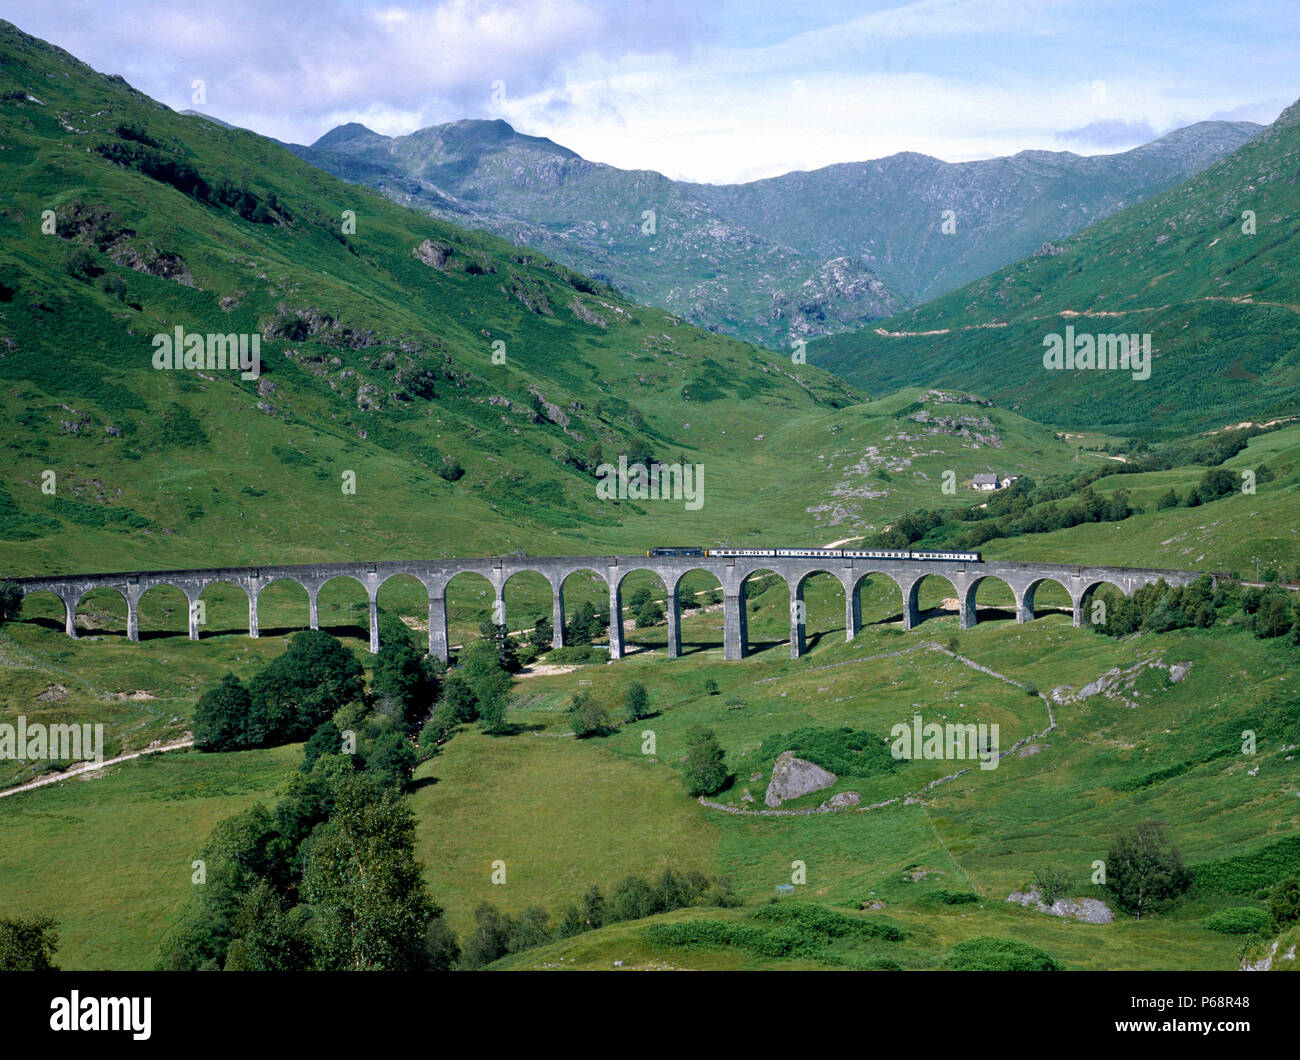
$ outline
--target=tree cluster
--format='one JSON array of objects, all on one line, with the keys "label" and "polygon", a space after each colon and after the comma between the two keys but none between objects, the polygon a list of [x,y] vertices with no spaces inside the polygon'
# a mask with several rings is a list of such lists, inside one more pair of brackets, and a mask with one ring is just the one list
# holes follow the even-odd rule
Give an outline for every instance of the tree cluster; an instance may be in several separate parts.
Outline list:
[{"label": "tree cluster", "polygon": [[[455,666],[445,674],[433,712],[421,730],[419,740],[422,758],[431,757],[438,745],[450,737],[460,725],[475,722],[485,731],[496,735],[511,731],[505,717],[514,685],[509,666],[518,667],[513,640],[495,634],[473,642],[461,651]],[[498,632],[504,634],[504,627],[493,627]]]},{"label": "tree cluster", "polygon": [[414,821],[397,788],[371,772],[358,773],[346,754],[319,754],[309,771],[294,775],[287,794],[270,810],[261,804],[217,823],[196,860],[203,878],[196,878],[181,924],[163,941],[158,966],[166,970],[378,970],[413,971],[451,968],[460,950],[426,888],[414,852]]},{"label": "tree cluster", "polygon": [[1097,632],[1118,637],[1141,631],[1160,633],[1186,628],[1206,628],[1231,620],[1238,621],[1260,639],[1270,639],[1289,634],[1292,643],[1300,645],[1300,610],[1292,592],[1280,586],[1246,587],[1231,583],[1214,588],[1208,575],[1187,586],[1171,587],[1163,580],[1140,588],[1127,597],[1110,586],[1099,590],[1095,596],[1104,604],[1104,616],[1094,621],[1093,609],[1085,606],[1083,620]]},{"label": "tree cluster", "polygon": [[197,702],[193,727],[196,748],[205,751],[226,751],[276,745],[306,739],[327,719],[346,704],[361,698],[364,690],[364,672],[357,658],[334,637],[316,629],[295,634],[285,652],[258,672],[246,687],[232,672],[225,675],[217,686],[204,694]]}]

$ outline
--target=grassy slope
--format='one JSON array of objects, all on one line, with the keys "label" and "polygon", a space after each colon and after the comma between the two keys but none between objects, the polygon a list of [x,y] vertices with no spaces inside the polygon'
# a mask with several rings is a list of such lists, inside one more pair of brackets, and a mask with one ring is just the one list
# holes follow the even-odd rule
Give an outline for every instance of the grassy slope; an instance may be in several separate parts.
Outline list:
[{"label": "grassy slope", "polygon": [[[1177,686],[1151,672],[1138,683],[1138,708],[1099,697],[1055,707],[1058,728],[1031,757],[1010,757],[993,771],[975,770],[928,793],[924,805],[895,805],[865,813],[783,818],[742,817],[691,806],[680,794],[676,813],[635,814],[617,834],[645,842],[641,862],[697,867],[700,847],[686,834],[691,817],[717,835],[713,870],[729,873],[746,903],[762,902],[800,859],[808,865],[806,897],[845,909],[879,898],[908,936],[893,955],[904,967],[934,967],[953,942],[985,933],[1035,942],[1074,968],[1234,967],[1240,941],[1204,930],[1201,921],[1214,909],[1253,902],[1240,896],[1201,895],[1159,919],[1102,926],[1066,923],[1004,903],[1040,863],[1063,861],[1076,876],[1076,895],[1106,897],[1085,882],[1117,833],[1147,817],[1159,817],[1192,865],[1251,851],[1300,826],[1300,767],[1279,749],[1298,722],[1291,645],[1259,642],[1237,629],[1117,642],[1072,628],[1061,613],[1025,626],[995,620],[958,634],[954,614],[938,612],[942,592],[927,585],[930,614],[921,636],[943,644],[957,634],[962,653],[1023,683],[1080,688],[1109,669],[1151,655],[1193,663],[1191,675]],[[842,597],[824,584],[810,592],[810,621],[821,638],[809,659],[793,664],[779,642],[780,592],[760,595],[756,639],[773,645],[741,667],[721,663],[711,616],[687,621],[687,640],[709,646],[669,665],[642,654],[614,667],[585,667],[576,675],[531,679],[516,718],[542,730],[516,740],[554,741],[574,755],[577,775],[612,773],[623,760],[629,799],[662,772],[673,778],[687,728],[701,722],[717,731],[738,781],[721,799],[734,802],[746,786],[761,798],[766,781],[750,782],[747,762],[764,736],[808,724],[851,725],[881,732],[919,707],[925,716],[1001,718],[1003,747],[1046,724],[1043,702],[888,631],[899,607],[894,591],[872,591],[866,630],[853,644],[842,644]],[[550,850],[551,821],[569,817],[576,796],[604,820],[609,797],[605,781],[593,783],[591,795],[576,794],[558,772],[511,773],[505,802],[465,797],[458,784],[432,784],[415,796],[425,848],[450,852],[428,863],[431,882],[461,924],[482,899],[516,912],[538,899],[556,914],[591,881],[606,885],[632,867],[609,866],[604,828],[555,830],[563,857]],[[637,925],[619,925],[503,962],[508,966],[609,967],[613,961],[689,967],[772,966],[739,953],[683,951],[649,945]],[[629,679],[646,680],[661,715],[603,739],[575,742],[568,737],[561,708],[578,680],[613,704]],[[488,857],[503,843],[470,841],[472,866],[448,855],[496,813],[506,814],[517,834],[546,834],[511,871],[530,880],[518,890],[488,884]],[[865,802],[906,792],[956,768],[952,763],[915,763],[884,781],[844,782],[792,805],[814,805],[836,790],[857,789]],[[464,779],[469,751],[453,742],[427,767],[429,776]],[[977,892],[983,905],[945,907],[925,897],[939,889]],[[1259,732],[1260,753],[1252,760],[1235,753],[1246,726]],[[656,732],[658,754],[650,764],[641,752],[641,730]],[[746,915],[695,910],[666,919]],[[1140,779],[1173,768],[1177,775],[1145,784]],[[702,692],[708,676],[722,687],[717,697]],[[932,874],[913,883],[916,867]],[[909,648],[904,656],[868,659]]]},{"label": "grassy slope", "polygon": [[59,920],[60,948],[56,960],[62,967],[84,969],[142,969],[152,967],[159,941],[174,922],[191,884],[191,861],[203,838],[219,820],[261,801],[269,803],[301,755],[300,746],[216,756],[188,753],[148,756],[63,784],[9,796],[0,805],[0,906],[7,915],[46,913]]},{"label": "grassy slope", "polygon": [[[2,413],[12,425],[2,550],[9,571],[467,552],[637,550],[656,540],[830,540],[935,502],[941,470],[1049,472],[1075,466],[1073,448],[1016,414],[995,409],[1000,448],[898,419],[915,392],[833,412],[828,403],[850,396],[824,377],[600,294],[638,321],[600,331],[562,317],[573,278],[494,243],[409,214],[314,172],[258,139],[178,117],[5,31],[43,103],[0,101],[0,120],[16,145],[1,278],[14,297],[3,305]],[[679,794],[672,762],[692,721],[712,723],[732,755],[803,722],[881,725],[913,703],[975,702],[1022,728],[1033,723],[1033,700],[929,654],[814,671],[813,666],[897,650],[914,642],[885,631],[902,609],[892,587],[872,591],[863,638],[842,645],[843,598],[822,578],[808,590],[813,657],[792,665],[785,650],[788,599],[779,585],[759,595],[750,637],[772,649],[739,667],[722,665],[719,613],[686,621],[687,657],[668,666],[655,660],[663,630],[634,633],[644,652],[617,666],[529,680],[518,719],[544,728],[506,741],[462,734],[421,774],[442,779],[413,794],[430,885],[460,926],[485,897],[514,910],[539,899],[556,911],[582,881],[608,882],[670,862],[728,872],[749,901],[768,895],[795,857],[808,861],[819,897],[838,904],[887,893],[914,934],[902,964],[929,966],[955,937],[1023,930],[1070,964],[1227,966],[1231,947],[1189,914],[1106,930],[1109,950],[1068,942],[1086,930],[997,905],[989,920],[912,901],[898,874],[914,862],[975,883],[989,896],[1023,884],[1038,856],[1091,860],[1118,827],[1153,809],[1168,816],[1192,861],[1239,853],[1296,827],[1295,778],[1272,752],[1249,800],[1239,761],[1204,762],[1153,788],[1117,794],[1107,783],[1191,759],[1221,732],[1168,740],[1206,716],[1234,724],[1255,705],[1288,696],[1288,651],[1234,631],[1158,638],[1174,658],[1196,658],[1192,678],[1139,712],[1058,711],[1062,727],[1041,754],[939,789],[931,803],[857,815],[771,821],[708,812]],[[63,920],[69,966],[142,966],[186,886],[188,863],[214,820],[269,795],[296,757],[288,750],[236,760],[196,756],[124,764],[107,777],[16,796],[4,805],[0,909],[31,909],[31,879],[40,879],[43,904]],[[196,693],[230,668],[246,676],[305,622],[305,600],[288,589],[265,600],[262,641],[242,636],[246,605],[214,589],[204,642],[183,639],[179,599],[149,594],[141,628],[177,634],[126,645],[120,599],[87,600],[81,618],[103,629],[101,639],[69,643],[46,600],[1,632],[4,712],[109,722],[111,750],[182,732]],[[269,341],[279,417],[257,413],[252,384],[151,372],[147,335],[178,320],[202,330],[258,327],[279,305],[325,307],[350,324],[380,330],[389,353],[409,338],[423,346],[411,362],[450,367],[437,400],[403,412],[377,349]],[[1283,548],[1294,522],[1292,471],[1257,495],[1135,520],[990,546],[991,554],[1175,565],[1204,554],[1204,567],[1244,566],[1249,548]],[[692,516],[671,505],[593,512],[590,482],[559,469],[550,453],[569,436],[517,414],[507,429],[485,398],[496,392],[524,401],[531,381],[553,402],[609,405],[600,428],[576,409],[571,428],[622,443],[634,432],[620,399],[642,410],[651,440],[707,461],[706,508]],[[269,231],[95,159],[81,148],[127,118],[185,146],[200,163],[276,191],[300,222]],[[59,271],[70,242],[33,234],[41,208],[79,201],[109,206],[139,237],[183,254],[203,290],[113,266],[142,310],[130,310]],[[1085,683],[1135,650],[1072,630],[1059,614],[1024,628],[995,622],[960,636],[964,653],[1039,688]],[[563,734],[562,704],[584,679],[601,693],[642,675],[661,707],[659,764],[645,762],[631,733],[579,744]],[[44,468],[90,507],[130,508],[152,521],[141,531],[98,528],[83,509],[54,507],[37,488]],[[432,273],[409,253],[427,235],[494,263],[497,274]],[[175,402],[191,410],[214,444],[170,449],[155,432],[159,413]],[[680,397],[707,357],[723,366],[730,393],[696,409]],[[924,635],[943,642],[957,630],[937,578],[923,586]],[[354,595],[340,589],[322,601],[322,619],[360,652]],[[485,608],[482,587],[471,582],[453,594],[453,639],[471,634]],[[416,461],[419,440],[461,457],[470,472],[453,486]],[[1232,466],[1286,465],[1293,433],[1260,437]],[[508,379],[491,380],[479,321],[519,350]],[[508,290],[514,280],[542,285],[561,321],[531,312]],[[549,611],[539,587],[521,580],[508,600],[510,618]],[[329,233],[325,220],[350,207],[361,215],[354,255]],[[565,503],[531,498],[509,480],[519,469],[564,491]],[[1153,493],[1200,477],[1187,469],[1119,483]],[[421,596],[394,582],[381,601],[419,622]],[[282,355],[287,348],[340,360],[326,381]],[[379,413],[356,407],[357,376],[382,388]],[[512,765],[506,798],[487,791],[484,766]],[[505,895],[487,883],[487,862],[502,855],[511,867]],[[348,499],[336,489],[339,467],[357,468],[362,491]],[[988,584],[979,604],[1004,609],[1009,601]],[[69,691],[57,705],[36,699],[54,683]],[[224,315],[215,300],[238,291],[241,305]],[[1197,542],[1167,541],[1170,520]],[[723,686],[719,698],[700,695],[706,676]],[[1064,604],[1045,586],[1039,607]],[[140,688],[157,699],[117,701]],[[167,842],[141,844],[149,826]],[[600,949],[597,936],[566,945]],[[112,926],[125,907],[131,931]]]},{"label": "grassy slope", "polygon": [[1256,484],[1255,494],[1235,493],[1204,507],[1155,510],[1158,498],[1172,488],[1183,498],[1204,472],[1198,468],[1181,468],[1137,475],[1115,475],[1098,480],[1093,489],[1106,493],[1121,487],[1131,492],[1134,502],[1146,512],[1118,524],[1088,524],[1050,533],[1023,536],[989,543],[983,550],[988,556],[1021,560],[1055,560],[1066,554],[1083,563],[1112,563],[1188,569],[1234,571],[1254,579],[1256,556],[1262,570],[1277,566],[1294,567],[1300,556],[1300,427],[1289,427],[1252,438],[1245,450],[1222,465],[1236,474],[1265,465],[1276,475],[1271,482]]},{"label": "grassy slope", "polygon": [[[9,27],[0,37],[6,55],[0,123],[8,145],[0,279],[4,285],[1,417],[11,425],[3,528],[10,569],[72,568],[91,555],[101,567],[190,563],[201,545],[213,562],[447,553],[473,542],[475,551],[608,549],[672,529],[700,538],[735,532],[764,469],[754,467],[752,438],[856,398],[827,373],[682,325],[663,312],[639,307],[529,252],[437,222],[324,174],[260,137],[177,115]],[[683,515],[682,505],[600,505],[592,478],[559,462],[598,441],[614,455],[639,433],[663,459],[705,463],[706,507]],[[254,224],[87,150],[126,142],[114,130],[123,123],[141,129],[167,158],[192,165],[212,183],[230,176],[266,201],[273,192],[293,220],[286,224]],[[225,374],[153,371],[151,336],[179,324],[196,331],[261,332],[267,376],[257,384]],[[118,241],[94,255],[99,269],[126,284],[125,303],[63,272],[64,259],[98,232]],[[195,286],[115,264],[124,247],[180,255]],[[157,429],[173,404],[190,412],[208,440],[191,446]],[[104,513],[68,507],[73,500],[148,519],[142,529],[92,525]],[[443,270],[424,264],[411,253],[426,238],[452,248]],[[454,486],[436,475],[442,454],[459,458],[468,473]],[[556,408],[549,419],[531,423],[534,391]],[[59,235],[40,235],[41,210],[58,212]],[[773,515],[786,528],[808,523],[797,507]],[[76,218],[107,210],[97,229],[79,234]],[[59,476],[56,499],[38,490],[46,468]],[[339,235],[340,214],[357,211],[357,235]],[[355,497],[339,490],[345,469],[358,475]],[[506,343],[506,365],[490,362],[496,340]],[[799,454],[769,457],[793,471]],[[437,396],[418,396],[423,371]],[[582,321],[578,313],[599,315],[607,326]],[[639,513],[634,532],[619,525]]]}]

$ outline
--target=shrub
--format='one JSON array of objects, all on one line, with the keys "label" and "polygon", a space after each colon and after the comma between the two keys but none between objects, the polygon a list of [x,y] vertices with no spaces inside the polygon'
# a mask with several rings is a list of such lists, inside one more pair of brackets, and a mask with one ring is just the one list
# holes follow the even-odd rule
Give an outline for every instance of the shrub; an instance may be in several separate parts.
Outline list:
[{"label": "shrub", "polygon": [[207,444],[209,439],[198,420],[190,410],[184,406],[173,403],[166,408],[162,414],[159,435],[159,441],[163,447],[197,448]]},{"label": "shrub", "polygon": [[851,916],[815,903],[799,901],[779,902],[755,909],[753,914],[756,919],[796,925],[805,936],[817,936],[821,941],[845,937],[891,941],[902,941],[903,933],[891,923],[878,917]]},{"label": "shrub", "polygon": [[528,642],[537,650],[537,654],[542,654],[552,649],[554,631],[552,621],[549,617],[542,616],[536,620],[531,631],[528,636]]},{"label": "shrub", "polygon": [[337,638],[318,630],[307,630],[293,635],[285,653],[269,663],[250,681],[251,714],[248,734],[254,746],[303,739],[314,733],[320,723],[350,701],[360,698],[364,690],[364,672],[360,663]]},{"label": "shrub", "polygon": [[1035,870],[1033,877],[1033,887],[1038,893],[1042,902],[1049,906],[1053,905],[1058,899],[1069,897],[1072,882],[1070,870],[1066,866],[1059,865],[1043,866]]},{"label": "shrub", "polygon": [[1289,877],[1300,877],[1300,835],[1287,837],[1248,853],[1201,865],[1195,869],[1195,880],[1198,893],[1209,894],[1213,893],[1266,898],[1275,886],[1286,883]]},{"label": "shrub", "polygon": [[605,708],[588,693],[584,691],[573,695],[569,712],[570,726],[575,735],[580,739],[602,734],[608,730],[609,719]]},{"label": "shrub", "polygon": [[1204,922],[1205,929],[1225,934],[1240,935],[1254,934],[1268,928],[1271,918],[1267,911],[1253,907],[1239,907],[1219,911],[1206,918]]},{"label": "shrub", "polygon": [[11,581],[2,581],[0,585],[0,624],[17,618],[21,610],[23,599],[23,593],[19,585]]},{"label": "shrub", "polygon": [[216,686],[201,696],[196,705],[193,726],[195,746],[200,751],[220,752],[256,746],[259,741],[249,731],[251,716],[251,698],[247,689],[233,673],[227,673]]},{"label": "shrub", "polygon": [[578,646],[589,645],[601,631],[601,623],[593,605],[588,601],[582,601],[567,622],[566,637],[566,645]]},{"label": "shrub", "polygon": [[930,901],[951,906],[975,903],[979,901],[979,896],[972,892],[956,892],[942,889],[930,893],[926,898]]},{"label": "shrub", "polygon": [[663,622],[665,618],[665,613],[662,607],[652,599],[633,610],[636,628],[643,629],[655,626]]},{"label": "shrub", "polygon": [[0,972],[39,971],[59,971],[52,959],[58,947],[59,936],[56,921],[48,915],[26,919],[20,918],[0,918]]},{"label": "shrub", "polygon": [[445,480],[449,482],[456,482],[465,474],[464,469],[456,457],[448,455],[444,457],[441,465],[438,469],[438,474]]},{"label": "shrub", "polygon": [[725,785],[728,775],[724,760],[724,754],[712,731],[696,726],[691,729],[687,737],[688,750],[684,771],[684,783],[689,794],[693,797],[714,794]]},{"label": "shrub", "polygon": [[101,274],[103,270],[98,264],[95,254],[86,247],[79,247],[70,252],[64,262],[64,270],[73,278],[86,282]]},{"label": "shrub", "polygon": [[629,721],[637,721],[650,715],[651,711],[649,697],[644,685],[639,682],[631,682],[624,693],[625,715]]},{"label": "shrub", "polygon": [[332,719],[327,719],[318,727],[304,746],[304,758],[299,768],[302,773],[310,773],[317,759],[324,754],[341,754],[343,745],[342,733]]},{"label": "shrub", "polygon": [[101,284],[101,289],[106,293],[120,301],[125,301],[127,290],[125,281],[119,276],[115,275],[106,275]]},{"label": "shrub", "polygon": [[994,937],[980,937],[956,943],[944,964],[947,969],[961,971],[1062,971],[1062,966],[1045,951],[1038,947],[1014,940]]},{"label": "shrub", "polygon": [[623,921],[641,919],[655,914],[664,910],[654,888],[642,877],[629,875],[615,887],[611,895],[609,915],[611,920]]},{"label": "shrub", "polygon": [[1292,876],[1278,882],[1268,896],[1268,909],[1274,923],[1281,929],[1300,920],[1300,878]]},{"label": "shrub", "polygon": [[608,649],[590,644],[570,645],[551,651],[548,661],[554,664],[583,664],[603,661],[608,658]]},{"label": "shrub", "polygon": [[762,765],[768,769],[781,752],[789,750],[799,757],[813,762],[839,776],[869,777],[892,772],[899,767],[900,761],[893,757],[887,744],[878,736],[867,731],[848,728],[808,727],[785,734],[775,734],[765,739],[760,747]]}]

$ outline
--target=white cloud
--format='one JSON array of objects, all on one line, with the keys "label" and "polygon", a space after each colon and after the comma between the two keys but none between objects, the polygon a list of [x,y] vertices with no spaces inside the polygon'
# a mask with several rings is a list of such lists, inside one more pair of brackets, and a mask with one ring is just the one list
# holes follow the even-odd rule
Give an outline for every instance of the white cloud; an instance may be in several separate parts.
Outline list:
[{"label": "white cloud", "polygon": [[[1293,60],[1285,45],[1287,9],[1269,10],[1270,35],[1262,41],[1245,14],[1236,33],[1199,0],[1180,8],[1176,25],[1160,5],[1116,0],[921,0],[888,3],[810,28],[771,3],[752,16],[744,4],[723,8],[719,26],[692,0],[408,0],[404,2],[201,0],[164,7],[142,0],[87,6],[78,0],[49,0],[21,20],[23,27],[179,109],[190,107],[190,79],[207,82],[206,112],[281,139],[310,143],[334,125],[354,119],[388,135],[465,117],[504,117],[525,132],[545,135],[595,160],[698,180],[731,181],[914,150],[953,161],[1061,146],[1090,149],[1085,142],[1058,139],[1059,130],[1121,128],[1126,121],[1166,129],[1222,113],[1268,120],[1295,94]],[[728,19],[770,18],[757,46]],[[1107,84],[1105,104],[1091,100],[1094,80]],[[491,97],[495,81],[504,82],[504,102]],[[1214,62],[1188,62],[1188,54],[1214,56]]]}]

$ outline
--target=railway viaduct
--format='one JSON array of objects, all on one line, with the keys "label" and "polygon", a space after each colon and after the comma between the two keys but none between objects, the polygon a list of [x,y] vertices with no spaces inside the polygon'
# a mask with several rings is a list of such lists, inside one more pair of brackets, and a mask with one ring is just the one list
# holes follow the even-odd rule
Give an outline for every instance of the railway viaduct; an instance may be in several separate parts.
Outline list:
[{"label": "railway viaduct", "polygon": [[[934,574],[950,582],[959,605],[961,629],[976,625],[976,588],[988,578],[1001,580],[1014,592],[1017,622],[1033,620],[1035,590],[1047,580],[1063,586],[1072,600],[1074,626],[1080,626],[1085,593],[1103,584],[1112,585],[1127,595],[1143,585],[1163,579],[1170,585],[1187,585],[1202,572],[1101,566],[1095,567],[1037,563],[874,560],[833,557],[687,557],[589,556],[581,557],[498,557],[407,561],[358,562],[46,576],[13,579],[26,596],[36,592],[52,592],[64,604],[67,635],[76,638],[76,606],[89,591],[102,588],[117,589],[127,602],[127,638],[139,640],[138,604],[145,591],[158,586],[176,587],[189,601],[189,638],[199,639],[198,601],[205,588],[223,582],[239,586],[249,598],[249,636],[258,637],[258,600],[262,591],[277,580],[299,584],[308,594],[310,628],[318,628],[318,595],[322,586],[336,578],[351,578],[363,587],[369,598],[370,651],[379,650],[377,597],[381,585],[393,576],[408,575],[420,581],[428,591],[429,654],[448,660],[446,589],[452,578],[468,572],[484,576],[495,590],[497,621],[505,622],[504,594],[507,581],[515,574],[531,571],[542,575],[552,587],[554,647],[563,646],[565,619],[561,588],[568,575],[587,570],[608,585],[611,616],[622,616],[622,582],[633,571],[651,571],[667,588],[668,656],[678,657],[681,649],[679,586],[683,575],[696,569],[711,573],[721,584],[724,596],[724,659],[742,659],[748,650],[746,584],[752,573],[773,571],[787,583],[791,598],[790,656],[797,659],[806,649],[803,597],[807,577],[824,571],[839,580],[845,591],[846,640],[861,629],[861,585],[870,575],[892,578],[902,593],[904,630],[920,624],[919,586],[925,576]],[[622,658],[624,648],[622,623],[611,621],[610,658]]]}]

